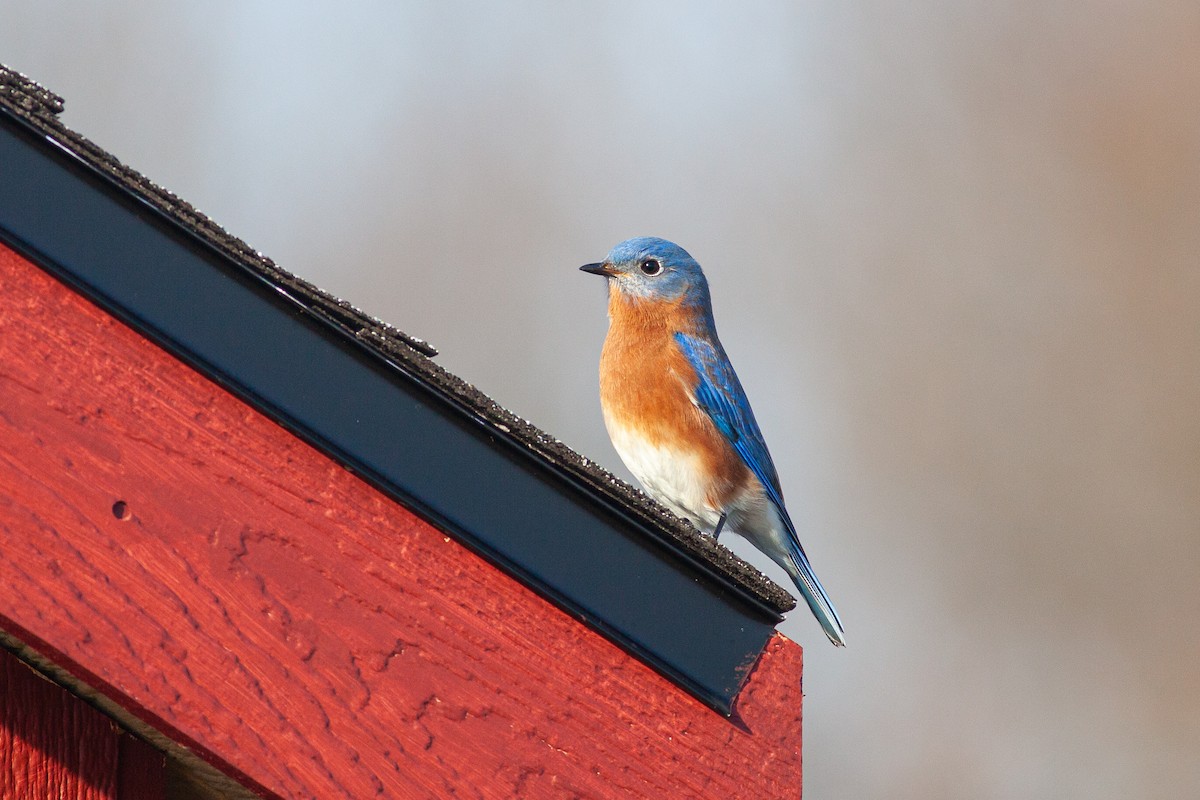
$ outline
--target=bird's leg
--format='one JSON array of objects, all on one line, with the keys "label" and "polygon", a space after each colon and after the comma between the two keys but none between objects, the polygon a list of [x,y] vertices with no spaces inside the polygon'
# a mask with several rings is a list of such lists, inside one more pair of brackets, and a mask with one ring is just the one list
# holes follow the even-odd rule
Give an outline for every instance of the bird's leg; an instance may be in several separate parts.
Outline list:
[{"label": "bird's leg", "polygon": [[727,518],[727,514],[723,512],[720,516],[717,524],[713,533],[714,541],[717,541],[725,523]]}]

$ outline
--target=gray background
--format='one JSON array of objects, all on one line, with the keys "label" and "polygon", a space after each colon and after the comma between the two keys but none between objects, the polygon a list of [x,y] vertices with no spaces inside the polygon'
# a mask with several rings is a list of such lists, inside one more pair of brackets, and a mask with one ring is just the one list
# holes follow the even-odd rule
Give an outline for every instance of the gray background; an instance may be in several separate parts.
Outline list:
[{"label": "gray background", "polygon": [[[781,629],[806,647],[805,788],[809,798],[1174,798],[1200,795],[1200,156],[1200,3],[813,2],[802,4],[377,4],[62,2],[0,0],[0,60],[67,96],[65,121],[293,271],[441,348],[439,362],[582,452],[626,476],[602,429],[595,372],[605,325],[602,281],[575,271],[630,235],[661,235],[683,244],[708,270],[720,332],[752,399],[808,550],[845,620],[850,647],[835,651],[806,613],[793,614]],[[745,546],[737,549],[779,579],[783,576]]]}]

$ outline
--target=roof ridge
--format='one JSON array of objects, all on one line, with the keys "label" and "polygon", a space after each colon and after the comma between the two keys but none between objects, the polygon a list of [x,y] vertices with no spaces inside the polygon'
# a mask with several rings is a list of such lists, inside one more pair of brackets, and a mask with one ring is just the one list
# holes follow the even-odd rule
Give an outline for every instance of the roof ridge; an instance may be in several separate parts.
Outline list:
[{"label": "roof ridge", "polygon": [[411,336],[285,270],[268,257],[229,232],[186,201],[152,181],[82,135],[65,126],[57,116],[63,107],[63,98],[0,63],[0,109],[8,109],[119,186],[312,313],[334,325],[404,373],[432,389],[482,423],[558,468],[561,472],[617,502],[671,540],[684,554],[712,565],[772,607],[785,611],[794,607],[795,598],[748,563],[639,490],[499,403],[470,383],[432,362],[437,350],[421,339]]}]

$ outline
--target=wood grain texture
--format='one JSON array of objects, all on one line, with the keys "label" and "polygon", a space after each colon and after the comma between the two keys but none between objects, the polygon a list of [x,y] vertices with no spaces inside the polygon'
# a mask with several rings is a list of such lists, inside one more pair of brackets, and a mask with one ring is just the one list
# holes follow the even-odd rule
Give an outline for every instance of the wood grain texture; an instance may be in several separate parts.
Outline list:
[{"label": "wood grain texture", "polygon": [[0,800],[35,800],[55,798],[71,800],[162,800],[165,789],[165,765],[163,756],[147,744],[116,727],[108,717],[41,676],[7,652],[0,650]]},{"label": "wood grain texture", "polygon": [[137,716],[264,795],[291,798],[790,797],[800,796],[800,647],[776,635],[742,691],[734,721],[726,720],[353,475],[4,248],[0,247],[0,580],[0,626]]}]

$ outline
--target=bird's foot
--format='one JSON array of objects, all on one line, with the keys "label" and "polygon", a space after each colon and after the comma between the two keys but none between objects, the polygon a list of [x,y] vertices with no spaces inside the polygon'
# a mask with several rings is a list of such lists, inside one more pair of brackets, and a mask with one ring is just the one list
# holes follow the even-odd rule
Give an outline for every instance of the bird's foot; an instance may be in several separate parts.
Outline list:
[{"label": "bird's foot", "polygon": [[727,514],[721,513],[720,517],[713,533],[714,542],[719,540],[719,536],[723,528],[727,518]]}]

